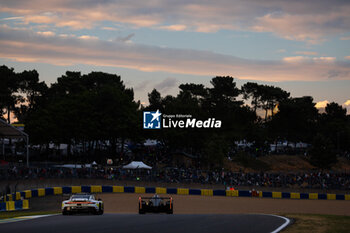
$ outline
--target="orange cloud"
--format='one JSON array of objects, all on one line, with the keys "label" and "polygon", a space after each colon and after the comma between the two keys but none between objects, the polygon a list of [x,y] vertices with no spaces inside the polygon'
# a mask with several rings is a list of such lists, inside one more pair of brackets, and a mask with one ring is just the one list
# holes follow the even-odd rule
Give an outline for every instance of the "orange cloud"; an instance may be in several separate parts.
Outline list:
[{"label": "orange cloud", "polygon": [[100,29],[111,31],[118,31],[119,29],[112,27],[103,27]]},{"label": "orange cloud", "polygon": [[158,28],[163,29],[171,31],[182,31],[186,30],[187,26],[186,28],[186,25],[182,25],[178,24],[176,25],[162,26]]},{"label": "orange cloud", "polygon": [[328,105],[327,104],[331,103],[327,100],[323,100],[325,101],[320,101],[316,103],[315,107],[319,109],[320,108],[324,108]]},{"label": "orange cloud", "polygon": [[95,40],[99,38],[95,36],[93,36],[87,35],[83,35],[79,37],[80,39],[89,40]]},{"label": "orange cloud", "polygon": [[317,61],[332,62],[333,62],[337,59],[334,57],[314,57],[313,60]]},{"label": "orange cloud", "polygon": [[295,53],[295,54],[308,55],[316,55],[319,53],[312,51],[298,51],[296,52]]},{"label": "orange cloud", "polygon": [[284,56],[283,61],[288,62],[300,62],[308,60],[308,57],[300,56],[294,56],[292,57],[285,57]]},{"label": "orange cloud", "polygon": [[291,57],[285,57],[284,56],[283,61],[292,63],[303,62],[309,61],[320,62],[333,62],[337,59],[334,57],[314,57],[312,58],[304,56],[295,56]]},{"label": "orange cloud", "polygon": [[45,31],[43,32],[37,32],[37,34],[50,37],[50,36],[54,36],[56,34],[54,32],[50,31]]},{"label": "orange cloud", "polygon": [[47,24],[49,24],[53,23],[57,21],[57,19],[56,17],[41,15],[29,15],[24,17],[24,22],[29,23]]}]

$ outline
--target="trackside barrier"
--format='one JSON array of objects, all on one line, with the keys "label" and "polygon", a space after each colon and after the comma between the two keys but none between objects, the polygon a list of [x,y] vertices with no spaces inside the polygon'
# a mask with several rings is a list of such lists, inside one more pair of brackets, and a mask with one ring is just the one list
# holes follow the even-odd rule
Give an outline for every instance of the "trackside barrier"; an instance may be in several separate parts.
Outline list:
[{"label": "trackside barrier", "polygon": [[213,190],[213,196],[226,196],[226,190]]},{"label": "trackside barrier", "polygon": [[21,198],[21,193],[20,192],[16,192],[15,197],[16,197],[15,200],[20,200]]},{"label": "trackside barrier", "polygon": [[7,211],[11,211],[15,210],[15,201],[9,201],[7,202],[6,203],[6,209]]},{"label": "trackside barrier", "polygon": [[49,195],[53,195],[54,193],[54,188],[45,188],[45,196]]},{"label": "trackside barrier", "polygon": [[318,193],[309,193],[309,199],[318,199],[319,197],[318,198]]},{"label": "trackside barrier", "polygon": [[20,210],[29,209],[29,201],[27,200],[15,200],[17,201],[12,201],[0,202],[0,212],[9,211]]},{"label": "trackside barrier", "polygon": [[156,188],[152,187],[146,187],[145,190],[146,193],[156,193]]},{"label": "trackside barrier", "polygon": [[275,198],[282,198],[282,192],[272,192],[272,197]]},{"label": "trackside barrier", "polygon": [[269,197],[269,198],[273,197],[272,194],[272,192],[262,192],[262,197]]},{"label": "trackside barrier", "polygon": [[26,190],[25,192],[24,190],[25,196],[23,197],[27,198],[27,199],[32,197],[32,190]]},{"label": "trackside barrier", "polygon": [[327,194],[327,199],[330,200],[336,200],[336,195],[334,194]]},{"label": "trackside barrier", "polygon": [[124,186],[113,186],[113,192],[119,193],[123,193],[124,191]]},{"label": "trackside barrier", "polygon": [[101,193],[102,191],[102,186],[91,186],[91,192],[94,193]]},{"label": "trackside barrier", "polygon": [[22,203],[23,209],[29,209],[29,200],[22,200]]},{"label": "trackside barrier", "polygon": [[290,199],[291,197],[291,193],[287,192],[282,192],[282,198]]},{"label": "trackside barrier", "polygon": [[343,195],[345,196],[345,200],[350,200],[350,194],[346,194],[348,195]]},{"label": "trackside barrier", "polygon": [[63,190],[62,192],[62,187],[55,187],[53,188],[54,192],[54,195],[57,195],[62,194]]},{"label": "trackside barrier", "polygon": [[167,194],[177,194],[177,189],[175,188],[167,188]]},{"label": "trackside barrier", "polygon": [[323,200],[327,200],[327,195],[334,195],[332,194],[318,194],[318,199]]},{"label": "trackside barrier", "polygon": [[80,186],[72,186],[71,188],[71,192],[74,193],[81,193],[82,191],[82,187]]},{"label": "trackside barrier", "polygon": [[125,187],[124,188],[124,192],[127,193],[135,193],[135,188],[133,187],[127,186]]},{"label": "trackside barrier", "polygon": [[300,193],[291,193],[291,199],[300,199]]},{"label": "trackside barrier", "polygon": [[156,187],[156,193],[161,194],[166,194],[167,193],[167,189],[166,188]]},{"label": "trackside barrier", "polygon": [[211,189],[201,189],[201,195],[206,196],[213,196],[213,190]]},{"label": "trackside barrier", "polygon": [[177,188],[177,194],[184,195],[189,195],[189,189],[185,188]]},{"label": "trackside barrier", "polygon": [[201,189],[189,189],[189,195],[202,195]]},{"label": "trackside barrier", "polygon": [[81,192],[90,193],[91,191],[91,186],[81,186]]},{"label": "trackside barrier", "polygon": [[300,193],[300,199],[309,199],[309,194],[307,193]]},{"label": "trackside barrier", "polygon": [[239,195],[239,191],[237,190],[226,190],[226,196],[238,197]]},{"label": "trackside barrier", "polygon": [[135,193],[145,193],[146,192],[145,187],[135,187]]},{"label": "trackside barrier", "polygon": [[113,192],[113,187],[111,186],[102,186],[102,192],[106,193],[110,193]]},{"label": "trackside barrier", "polygon": [[44,196],[45,196],[45,189],[43,188],[39,189],[38,190],[38,195],[39,197]]},{"label": "trackside barrier", "polygon": [[[286,192],[271,192],[251,190],[226,190],[200,189],[178,188],[150,187],[112,186],[88,185],[86,186],[69,186],[57,187],[41,188],[29,190],[26,190],[5,196],[5,201],[7,202],[0,203],[0,211],[3,211],[29,208],[28,200],[20,200],[23,199],[28,199],[32,197],[41,197],[51,195],[57,195],[77,193],[85,192],[90,193],[140,193],[138,194],[148,193],[169,194],[188,195],[215,196],[242,197],[256,197],[263,198],[286,199],[301,199],[324,200],[343,200],[350,201],[350,194],[330,194],[308,193]],[[17,201],[21,201],[21,203],[17,203]]]},{"label": "trackside barrier", "polygon": [[336,200],[345,200],[345,196],[340,194],[336,194]]},{"label": "trackside barrier", "polygon": [[238,190],[238,196],[241,197],[251,197],[251,192],[250,191],[242,190]]}]

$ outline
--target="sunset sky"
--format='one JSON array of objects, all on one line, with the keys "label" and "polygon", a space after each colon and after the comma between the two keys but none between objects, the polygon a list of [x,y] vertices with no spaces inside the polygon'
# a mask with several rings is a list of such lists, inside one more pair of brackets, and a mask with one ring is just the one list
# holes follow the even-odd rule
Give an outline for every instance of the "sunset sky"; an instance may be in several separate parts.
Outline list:
[{"label": "sunset sky", "polygon": [[180,83],[193,82],[208,85],[211,78],[218,75],[227,75],[235,77],[238,85],[251,81],[278,86],[290,92],[295,97],[306,95],[313,96],[319,107],[334,101],[350,109],[350,0],[310,0],[306,1],[258,0],[152,0],[144,1],[122,0],[10,0],[0,0],[0,63],[15,68],[16,73],[28,69],[36,69],[40,74],[40,79],[50,84],[69,69],[86,73],[93,71],[102,71],[121,75],[127,86],[135,88],[135,99],[147,102],[147,93],[154,88],[165,94],[176,94]]}]

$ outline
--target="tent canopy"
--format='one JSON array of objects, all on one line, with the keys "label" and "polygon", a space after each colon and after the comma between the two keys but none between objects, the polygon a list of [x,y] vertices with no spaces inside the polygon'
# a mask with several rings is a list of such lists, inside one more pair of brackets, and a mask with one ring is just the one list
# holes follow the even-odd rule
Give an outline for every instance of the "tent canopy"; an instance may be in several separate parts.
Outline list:
[{"label": "tent canopy", "polygon": [[148,139],[144,142],[144,146],[157,146],[158,142],[157,140],[152,140]]},{"label": "tent canopy", "polygon": [[9,124],[4,121],[0,119],[0,137],[5,138],[26,138],[28,135],[22,131]]},{"label": "tent canopy", "polygon": [[151,169],[153,168],[145,164],[141,161],[132,161],[132,162],[122,167],[124,169]]},{"label": "tent canopy", "polygon": [[[0,138],[23,138],[26,142],[26,151],[27,163],[27,167],[29,167],[29,138],[28,134],[5,122],[4,120],[0,119]],[[4,150],[3,153],[4,155]],[[4,141],[2,142],[4,143]],[[4,144],[2,145],[4,146]]]}]

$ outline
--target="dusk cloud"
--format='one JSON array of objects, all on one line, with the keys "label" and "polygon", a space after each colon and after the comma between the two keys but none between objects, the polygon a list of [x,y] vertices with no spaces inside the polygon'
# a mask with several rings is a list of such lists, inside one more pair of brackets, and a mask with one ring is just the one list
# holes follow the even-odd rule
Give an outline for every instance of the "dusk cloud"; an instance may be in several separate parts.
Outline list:
[{"label": "dusk cloud", "polygon": [[162,93],[167,92],[168,92],[168,90],[172,88],[177,87],[177,79],[175,78],[169,77],[167,78],[160,82],[161,83],[156,84],[154,88],[155,88],[159,91],[164,92]]},{"label": "dusk cloud", "polygon": [[155,71],[161,71],[180,74],[189,74],[210,76],[221,75],[230,75],[238,78],[245,79],[276,81],[291,80],[326,80],[330,78],[341,80],[350,79],[350,62],[346,61],[337,61],[331,57],[318,57],[314,58],[302,57],[286,58],[282,61],[256,60],[246,59],[207,51],[184,49],[177,49],[131,43],[127,43],[122,40],[112,41],[101,40],[92,36],[87,35],[78,37],[70,35],[57,35],[48,33],[40,34],[34,32],[29,29],[16,29],[1,25],[0,30],[0,57],[20,61],[25,61],[47,63],[58,65],[85,64],[92,65],[130,68],[148,72]]},{"label": "dusk cloud", "polygon": [[321,108],[325,108],[327,105],[327,104],[331,103],[327,100],[323,100],[325,101],[320,101],[316,103],[315,107],[319,109]]},{"label": "dusk cloud", "polygon": [[83,0],[53,0],[49,1],[39,0],[19,0],[15,1],[3,1],[0,5],[0,12],[11,13],[16,20],[21,20],[25,23],[48,24],[58,27],[68,27],[74,29],[92,28],[105,21],[137,27],[145,27],[177,31],[182,30],[202,32],[215,32],[221,30],[243,30],[248,31],[271,32],[278,36],[288,39],[306,41],[313,43],[319,43],[329,36],[348,33],[350,28],[350,5],[348,1],[338,0],[318,0],[300,1],[268,0],[264,1],[256,0],[249,1],[243,0],[228,0],[206,1],[189,0],[185,1],[159,0],[144,1],[108,0],[104,1],[94,0],[87,1]]}]

